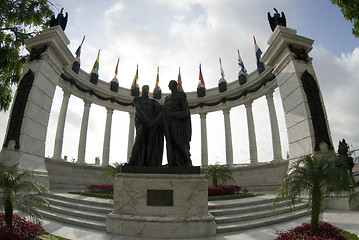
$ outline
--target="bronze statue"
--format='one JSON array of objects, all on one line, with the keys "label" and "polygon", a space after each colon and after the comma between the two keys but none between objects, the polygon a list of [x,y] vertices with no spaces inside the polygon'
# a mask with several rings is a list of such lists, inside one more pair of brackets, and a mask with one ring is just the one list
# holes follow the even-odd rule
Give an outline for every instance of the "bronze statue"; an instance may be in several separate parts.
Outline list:
[{"label": "bronze statue", "polygon": [[54,15],[53,15],[50,20],[50,27],[51,27],[55,26],[60,25],[63,30],[64,32],[67,24],[68,17],[68,15],[67,11],[65,17],[63,14],[63,7],[60,12],[57,17],[56,19]]},{"label": "bronze statue", "polygon": [[170,90],[171,90],[171,94],[165,98],[163,113],[163,121],[164,131],[166,139],[166,144],[168,164],[171,167],[192,167],[192,162],[190,156],[191,127],[191,119],[187,100],[186,95],[183,91],[178,91],[177,87],[177,83],[175,80],[171,80],[168,85]]},{"label": "bronze statue", "polygon": [[284,12],[281,12],[281,16],[278,12],[276,8],[274,8],[275,12],[273,15],[273,18],[269,12],[267,14],[268,16],[268,20],[272,31],[274,31],[277,25],[280,25],[286,27],[286,18]]},{"label": "bronze statue", "polygon": [[129,160],[128,165],[133,166],[138,166],[157,167],[162,166],[163,147],[164,143],[163,131],[161,121],[160,115],[162,108],[158,102],[148,97],[149,89],[149,85],[144,85],[142,88],[142,97],[135,97],[133,101],[136,111],[135,119],[136,135],[134,146],[133,145],[131,156]]},{"label": "bronze statue", "polygon": [[342,141],[339,141],[338,149],[337,153],[338,152],[339,157],[343,159],[344,162],[345,160],[345,165],[349,171],[353,171],[352,170],[354,166],[354,162],[353,159],[350,155],[349,151],[349,147],[344,138]]}]

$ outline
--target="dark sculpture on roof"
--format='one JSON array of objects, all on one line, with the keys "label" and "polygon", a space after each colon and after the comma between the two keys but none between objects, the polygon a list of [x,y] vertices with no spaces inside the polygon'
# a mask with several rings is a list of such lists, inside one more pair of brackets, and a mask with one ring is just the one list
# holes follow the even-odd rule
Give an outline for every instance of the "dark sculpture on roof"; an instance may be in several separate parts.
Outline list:
[{"label": "dark sculpture on roof", "polygon": [[268,17],[268,20],[272,31],[274,31],[277,25],[283,26],[286,27],[286,18],[284,12],[281,12],[281,16],[278,12],[276,8],[274,8],[275,13],[273,14],[273,18],[270,13],[270,12],[267,13]]},{"label": "dark sculpture on roof", "polygon": [[50,20],[50,27],[56,26],[58,25],[62,27],[60,28],[62,28],[64,32],[67,24],[68,15],[67,11],[65,17],[63,14],[63,7],[60,12],[57,17],[56,19],[54,14],[53,16],[52,16]]}]

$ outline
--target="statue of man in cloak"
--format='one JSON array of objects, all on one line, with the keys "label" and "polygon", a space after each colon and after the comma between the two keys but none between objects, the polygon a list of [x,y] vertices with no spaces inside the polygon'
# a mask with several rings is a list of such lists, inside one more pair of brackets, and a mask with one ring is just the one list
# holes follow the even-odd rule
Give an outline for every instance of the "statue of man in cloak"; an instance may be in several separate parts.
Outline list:
[{"label": "statue of man in cloak", "polygon": [[186,95],[183,91],[179,91],[177,87],[177,83],[174,79],[169,82],[169,89],[171,90],[171,94],[165,98],[163,113],[163,123],[164,131],[166,139],[166,144],[168,164],[171,167],[192,167],[192,162],[190,156],[191,126],[191,120],[189,108],[187,100]]}]

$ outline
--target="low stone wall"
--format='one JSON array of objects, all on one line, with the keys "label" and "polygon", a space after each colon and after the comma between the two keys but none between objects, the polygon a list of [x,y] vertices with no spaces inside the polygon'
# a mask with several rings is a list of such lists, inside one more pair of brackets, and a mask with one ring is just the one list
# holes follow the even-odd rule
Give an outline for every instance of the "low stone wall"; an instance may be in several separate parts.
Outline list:
[{"label": "low stone wall", "polygon": [[266,163],[261,163],[254,165],[237,165],[231,168],[232,172],[232,175],[235,180],[234,184],[243,186],[248,188],[249,192],[276,192],[282,183],[285,174],[288,168],[289,160],[284,160],[282,161],[274,161]]},{"label": "low stone wall", "polygon": [[[92,184],[96,184],[113,183],[113,181],[106,182],[100,178],[102,167],[100,166],[81,164],[46,158],[46,165],[50,181],[50,190],[59,190],[63,189],[70,190],[85,190]],[[248,188],[250,192],[276,192],[281,184],[284,176],[287,170],[289,161],[283,160],[284,161],[279,161],[264,163],[260,163],[256,165],[237,165],[231,168],[233,178],[235,179],[234,184],[244,186]]]},{"label": "low stone wall", "polygon": [[113,183],[113,181],[109,182],[105,182],[105,181],[99,177],[103,173],[100,171],[104,168],[102,166],[88,165],[84,164],[80,164],[47,158],[46,159],[46,165],[48,173],[50,180],[50,190],[59,190],[63,189],[70,190],[86,190],[90,185],[95,184]]}]

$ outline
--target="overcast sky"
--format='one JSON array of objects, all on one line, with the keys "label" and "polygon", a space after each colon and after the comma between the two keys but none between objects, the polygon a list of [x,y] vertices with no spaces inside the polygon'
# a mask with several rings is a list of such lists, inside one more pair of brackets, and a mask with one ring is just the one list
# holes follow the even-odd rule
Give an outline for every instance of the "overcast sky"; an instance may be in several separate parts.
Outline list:
[{"label": "overcast sky", "polygon": [[[260,0],[133,0],[123,1],[53,0],[56,14],[63,6],[69,14],[68,24],[65,32],[71,42],[68,47],[74,54],[84,35],[86,35],[81,56],[81,68],[90,73],[98,52],[101,48],[99,78],[108,82],[113,78],[117,58],[120,57],[118,78],[120,86],[129,88],[139,64],[139,85],[148,84],[152,90],[155,84],[157,65],[160,69],[160,86],[164,92],[168,92],[168,80],[177,79],[178,67],[181,67],[183,87],[186,92],[195,91],[198,83],[198,64],[202,63],[202,72],[207,89],[216,87],[220,78],[218,58],[221,57],[227,82],[236,81],[239,69],[237,63],[237,48],[249,73],[255,70],[253,35],[264,53],[267,48],[267,41],[272,33],[267,20],[267,11],[273,13],[273,6],[286,14],[287,26],[296,30],[298,34],[315,40],[313,49],[310,53],[325,103],[334,147],[343,137],[354,149],[359,147],[358,123],[359,119],[358,95],[359,85],[359,42],[351,33],[352,24],[345,20],[339,9],[328,0],[276,0],[272,1]],[[253,102],[253,107],[256,129],[259,161],[263,162],[272,160],[271,137],[268,112],[265,97]],[[243,106],[231,109],[231,118],[234,159],[234,163],[249,163],[248,137],[245,111]],[[65,140],[63,148],[63,155],[67,155],[69,159],[76,158],[83,107],[83,101],[71,96],[65,129]],[[86,153],[86,162],[93,163],[96,156],[102,157],[102,150],[106,113],[104,108],[93,105],[90,111],[90,119]],[[223,116],[221,112],[207,114],[209,154],[210,163],[218,162],[225,163],[225,145]],[[127,113],[115,112],[113,116],[110,162],[125,162],[127,154],[127,142],[129,117]],[[46,156],[52,156],[57,120],[63,93],[58,89],[55,95],[47,136]],[[195,165],[200,165],[200,125],[198,116],[192,116],[193,135],[191,146],[192,159]],[[281,134],[283,158],[288,150],[288,142],[279,91],[275,91],[275,102]],[[4,138],[8,113],[0,113],[0,138]]]}]

